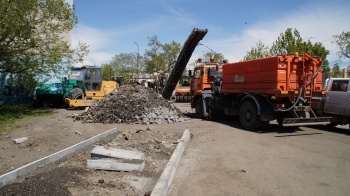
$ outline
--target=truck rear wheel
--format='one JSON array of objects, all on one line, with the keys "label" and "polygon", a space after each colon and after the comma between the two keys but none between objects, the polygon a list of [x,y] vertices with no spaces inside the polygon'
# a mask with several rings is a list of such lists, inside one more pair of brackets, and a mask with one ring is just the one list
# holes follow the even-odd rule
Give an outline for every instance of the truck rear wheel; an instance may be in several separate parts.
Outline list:
[{"label": "truck rear wheel", "polygon": [[205,114],[204,116],[204,104],[202,99],[200,98],[198,98],[195,103],[195,111],[198,118],[204,118]]},{"label": "truck rear wheel", "polygon": [[191,100],[191,96],[189,94],[187,97],[187,102],[190,102]]},{"label": "truck rear wheel", "polygon": [[241,106],[239,110],[239,115],[240,123],[244,129],[251,130],[259,129],[263,124],[261,120],[260,121],[260,117],[258,114],[257,109],[255,105],[252,101],[245,101]]},{"label": "truck rear wheel", "polygon": [[181,94],[179,97],[179,102],[183,102],[183,96]]}]

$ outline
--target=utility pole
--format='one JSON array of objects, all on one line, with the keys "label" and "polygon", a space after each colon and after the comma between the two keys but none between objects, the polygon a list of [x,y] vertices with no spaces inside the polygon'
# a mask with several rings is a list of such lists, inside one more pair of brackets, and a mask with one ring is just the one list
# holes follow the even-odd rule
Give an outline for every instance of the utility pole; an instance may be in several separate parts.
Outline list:
[{"label": "utility pole", "polygon": [[133,42],[137,45],[138,50],[137,57],[137,66],[136,73],[139,75],[138,71],[139,73],[139,46],[137,42]]}]

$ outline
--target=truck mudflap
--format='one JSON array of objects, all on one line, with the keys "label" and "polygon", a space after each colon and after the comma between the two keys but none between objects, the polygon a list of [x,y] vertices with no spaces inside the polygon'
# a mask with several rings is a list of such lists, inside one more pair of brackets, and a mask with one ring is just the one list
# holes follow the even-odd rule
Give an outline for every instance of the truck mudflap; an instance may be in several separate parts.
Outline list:
[{"label": "truck mudflap", "polygon": [[318,117],[316,118],[290,118],[278,119],[279,126],[280,125],[284,127],[293,126],[299,126],[316,125],[322,125],[331,124],[331,117]]},{"label": "truck mudflap", "polygon": [[195,30],[194,28],[184,44],[182,50],[181,50],[175,65],[174,66],[168,78],[168,80],[161,93],[164,98],[169,100],[174,90],[186,67],[186,66],[192,55],[192,54],[200,40],[204,39],[203,38],[207,33],[207,29],[204,30],[195,28]]}]

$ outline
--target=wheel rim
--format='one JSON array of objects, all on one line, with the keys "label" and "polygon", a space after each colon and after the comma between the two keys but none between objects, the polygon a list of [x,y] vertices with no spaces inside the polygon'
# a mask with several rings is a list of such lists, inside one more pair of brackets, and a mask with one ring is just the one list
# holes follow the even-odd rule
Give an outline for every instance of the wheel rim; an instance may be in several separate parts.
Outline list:
[{"label": "wheel rim", "polygon": [[245,115],[245,119],[247,122],[251,121],[252,117],[252,115],[251,111],[247,110],[249,111],[246,111],[244,117]]}]

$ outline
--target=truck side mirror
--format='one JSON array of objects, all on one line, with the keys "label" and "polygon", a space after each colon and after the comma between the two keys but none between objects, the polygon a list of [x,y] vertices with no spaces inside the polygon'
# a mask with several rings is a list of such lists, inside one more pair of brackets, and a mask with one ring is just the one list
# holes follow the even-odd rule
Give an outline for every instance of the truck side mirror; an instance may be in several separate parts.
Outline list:
[{"label": "truck side mirror", "polygon": [[189,70],[188,72],[190,79],[192,76],[192,70]]}]

